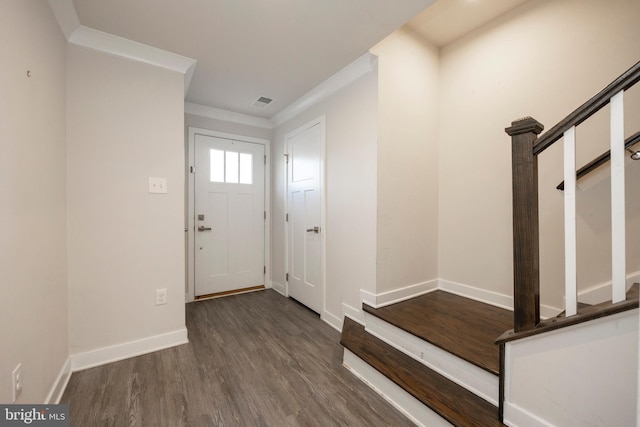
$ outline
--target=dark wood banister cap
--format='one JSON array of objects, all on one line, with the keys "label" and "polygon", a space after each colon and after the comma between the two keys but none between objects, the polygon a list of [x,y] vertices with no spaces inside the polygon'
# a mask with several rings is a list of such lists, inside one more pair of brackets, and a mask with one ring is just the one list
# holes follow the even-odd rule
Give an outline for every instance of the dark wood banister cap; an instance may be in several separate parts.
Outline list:
[{"label": "dark wood banister cap", "polygon": [[530,117],[526,117],[513,121],[510,127],[504,129],[508,135],[513,136],[521,134],[533,132],[537,135],[541,133],[544,128],[544,126],[536,120]]},{"label": "dark wood banister cap", "polygon": [[610,98],[621,91],[625,91],[640,81],[640,62],[637,63],[593,97],[537,139],[534,148],[534,154],[538,155],[556,141],[563,137],[565,131],[573,126],[577,126],[594,114],[610,102]]},{"label": "dark wood banister cap", "polygon": [[520,331],[508,330],[495,340],[495,344],[501,344],[540,334],[597,319],[631,310],[638,309],[639,305],[638,296],[613,304],[609,302],[587,307],[576,315],[568,317],[554,317],[543,320],[532,329]]}]

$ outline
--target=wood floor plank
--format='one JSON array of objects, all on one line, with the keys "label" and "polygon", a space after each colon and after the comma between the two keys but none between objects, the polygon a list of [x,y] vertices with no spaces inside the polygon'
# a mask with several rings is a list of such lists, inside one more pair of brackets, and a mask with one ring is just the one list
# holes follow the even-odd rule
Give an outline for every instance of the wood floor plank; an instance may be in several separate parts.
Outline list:
[{"label": "wood floor plank", "polygon": [[187,304],[188,344],[74,373],[60,403],[70,403],[71,426],[278,426],[412,426],[413,423],[342,366],[342,347],[339,343],[340,334],[303,306],[270,290],[256,292]]},{"label": "wood floor plank", "polygon": [[503,426],[498,417],[498,408],[464,388],[365,331],[364,327],[349,318],[345,318],[341,342],[349,350],[441,416],[456,427],[482,427]]},{"label": "wood floor plank", "polygon": [[377,317],[496,375],[499,375],[499,347],[493,343],[502,334],[513,327],[513,312],[442,291],[437,290],[412,299],[377,309],[364,305],[364,311]]}]

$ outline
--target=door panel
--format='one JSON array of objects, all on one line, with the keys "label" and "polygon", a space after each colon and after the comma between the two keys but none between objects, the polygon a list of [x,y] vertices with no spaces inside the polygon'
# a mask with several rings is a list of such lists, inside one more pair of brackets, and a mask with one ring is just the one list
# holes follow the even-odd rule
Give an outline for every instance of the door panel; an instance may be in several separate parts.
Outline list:
[{"label": "door panel", "polygon": [[320,188],[321,172],[321,148],[322,138],[321,125],[317,123],[287,139],[288,163],[288,177],[287,184],[289,221],[288,232],[288,263],[290,271],[289,280],[289,295],[318,313],[322,311],[324,293],[322,271],[321,204]]},{"label": "door panel", "polygon": [[201,135],[195,136],[195,295],[200,296],[264,285],[264,239],[265,233],[264,210],[264,145]]}]

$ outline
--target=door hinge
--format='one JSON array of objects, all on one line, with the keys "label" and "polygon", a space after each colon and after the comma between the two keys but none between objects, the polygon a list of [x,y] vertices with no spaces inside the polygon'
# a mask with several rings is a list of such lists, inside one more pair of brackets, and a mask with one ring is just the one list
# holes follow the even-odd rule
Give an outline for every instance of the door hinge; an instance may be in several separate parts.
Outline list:
[{"label": "door hinge", "polygon": [[289,160],[289,156],[288,154],[284,154],[285,160],[285,161],[288,165]]},{"label": "door hinge", "polygon": [[266,166],[267,160],[267,156],[265,153],[264,158],[264,163]]},{"label": "door hinge", "polygon": [[264,220],[266,220],[267,216],[266,211],[264,211]]},{"label": "door hinge", "polygon": [[288,222],[289,220],[289,216],[288,212],[285,216],[285,221]]},{"label": "door hinge", "polygon": [[263,271],[266,276],[266,266],[264,266],[264,270]]},{"label": "door hinge", "polygon": [[195,173],[195,168],[194,166],[190,166],[190,173],[193,173],[191,174]]},{"label": "door hinge", "polygon": [[288,283],[289,279],[289,273],[286,273],[286,276],[285,281],[287,281]]}]

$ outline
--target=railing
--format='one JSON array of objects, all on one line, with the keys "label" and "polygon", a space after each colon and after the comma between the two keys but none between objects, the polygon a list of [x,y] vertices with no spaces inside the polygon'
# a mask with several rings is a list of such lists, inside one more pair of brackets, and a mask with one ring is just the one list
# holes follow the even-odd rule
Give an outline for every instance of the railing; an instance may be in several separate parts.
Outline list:
[{"label": "railing", "polygon": [[538,173],[537,156],[559,139],[564,138],[564,171],[565,263],[565,309],[567,317],[577,314],[576,222],[576,202],[575,128],[605,106],[610,103],[611,148],[610,152],[611,168],[612,254],[612,302],[617,303],[625,300],[625,190],[624,155],[625,151],[624,128],[624,92],[640,80],[640,61],[539,138],[544,126],[530,116],[513,122],[512,126],[504,130],[512,137],[514,282],[514,332],[535,328],[540,321],[539,264]]},{"label": "railing", "polygon": [[[607,151],[579,169],[576,174],[576,181],[588,174],[592,171],[608,162],[610,158],[610,150]],[[631,158],[634,160],[640,160],[640,151],[634,151],[629,148],[640,142],[640,132],[638,132],[625,140],[625,149],[631,153]],[[562,192],[564,189],[564,181],[562,181],[556,188]]]}]

